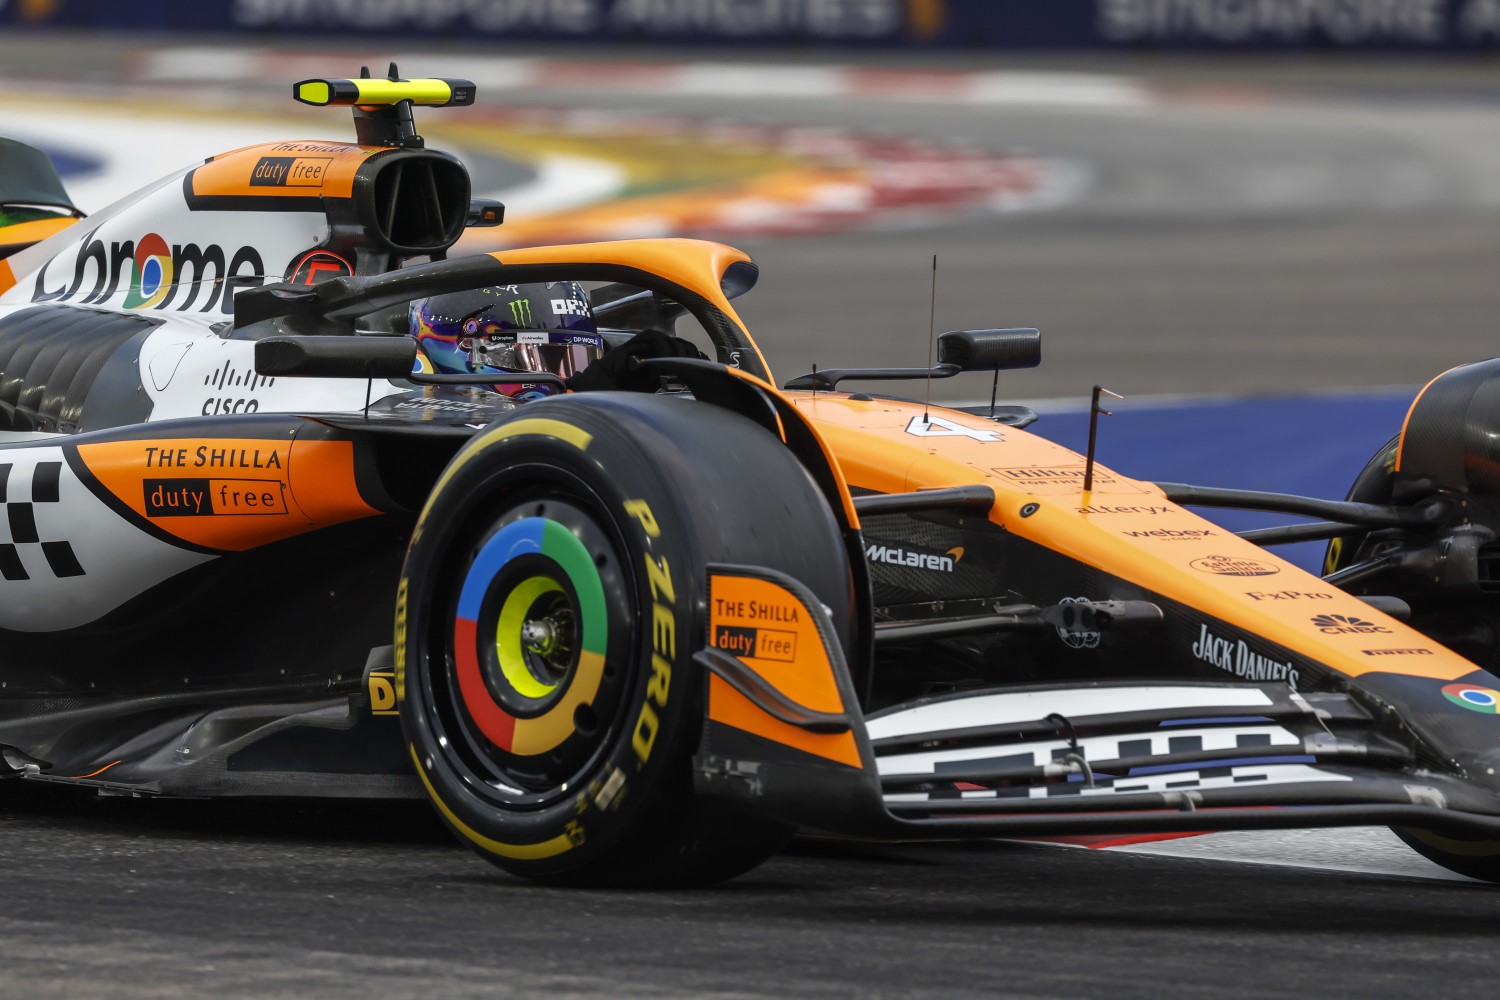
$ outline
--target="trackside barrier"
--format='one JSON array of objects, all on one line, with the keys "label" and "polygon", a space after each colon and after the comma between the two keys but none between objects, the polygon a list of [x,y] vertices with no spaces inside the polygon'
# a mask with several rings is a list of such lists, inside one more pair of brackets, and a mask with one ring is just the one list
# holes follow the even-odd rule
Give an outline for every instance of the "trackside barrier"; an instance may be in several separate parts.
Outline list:
[{"label": "trackside barrier", "polygon": [[236,0],[195,4],[172,0],[0,0],[0,31],[57,27],[312,36],[318,35],[597,43],[612,41],[697,45],[975,49],[1318,49],[1455,50],[1500,48],[1500,0]]}]

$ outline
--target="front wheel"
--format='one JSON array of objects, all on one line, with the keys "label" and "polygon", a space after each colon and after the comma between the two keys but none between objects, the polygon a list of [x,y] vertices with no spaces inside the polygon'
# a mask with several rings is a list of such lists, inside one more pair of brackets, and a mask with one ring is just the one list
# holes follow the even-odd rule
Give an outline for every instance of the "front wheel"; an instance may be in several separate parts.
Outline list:
[{"label": "front wheel", "polygon": [[1500,882],[1500,841],[1456,839],[1421,830],[1392,827],[1393,833],[1420,855],[1450,871],[1483,881]]},{"label": "front wheel", "polygon": [[533,403],[486,429],[459,452],[435,486],[415,532],[397,598],[397,663],[402,722],[418,774],[446,823],[481,855],[512,873],[548,883],[649,886],[706,884],[735,876],[774,853],[793,831],[779,823],[695,796],[690,755],[702,730],[704,680],[691,658],[706,638],[706,564],[725,561],[768,566],[802,580],[830,610],[846,643],[852,590],[845,549],[831,514],[804,469],[782,443],[757,424],[708,404],[644,395],[598,394]]},{"label": "front wheel", "polygon": [[[1395,463],[1401,436],[1395,435],[1375,452],[1355,478],[1344,498],[1349,501],[1376,504],[1388,504],[1392,500]],[[1326,548],[1322,574],[1328,575],[1355,563],[1362,557],[1368,532],[1359,532],[1332,539]]]}]

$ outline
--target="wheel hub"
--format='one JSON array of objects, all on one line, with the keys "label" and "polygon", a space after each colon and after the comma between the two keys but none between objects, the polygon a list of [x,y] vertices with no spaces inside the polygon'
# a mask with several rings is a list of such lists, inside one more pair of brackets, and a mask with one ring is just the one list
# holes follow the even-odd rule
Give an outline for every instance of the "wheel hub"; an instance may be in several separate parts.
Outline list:
[{"label": "wheel hub", "polygon": [[540,666],[548,676],[537,678],[545,683],[561,680],[571,662],[575,636],[574,616],[569,608],[559,608],[546,616],[529,618],[520,627],[520,639],[525,650],[541,661],[532,667]]},{"label": "wheel hub", "polygon": [[[468,744],[477,759],[488,757],[503,785],[523,795],[563,795],[574,772],[599,749],[593,739],[602,722],[614,717],[622,693],[614,671],[605,667],[612,634],[629,620],[617,595],[623,592],[611,540],[590,515],[574,504],[555,499],[521,505],[478,545],[457,589],[451,636],[456,706],[467,725]],[[619,631],[618,648],[630,632]]]}]

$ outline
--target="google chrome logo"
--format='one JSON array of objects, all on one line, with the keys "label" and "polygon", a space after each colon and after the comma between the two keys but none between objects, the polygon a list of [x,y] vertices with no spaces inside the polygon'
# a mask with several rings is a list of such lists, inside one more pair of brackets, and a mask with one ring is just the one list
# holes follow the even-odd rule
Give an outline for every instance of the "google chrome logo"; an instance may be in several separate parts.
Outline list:
[{"label": "google chrome logo", "polygon": [[139,240],[135,247],[134,270],[131,286],[124,302],[126,308],[136,309],[157,307],[167,298],[174,281],[174,266],[170,250],[163,238],[156,233],[148,233]]},{"label": "google chrome logo", "polygon": [[1450,701],[1467,709],[1488,714],[1500,714],[1500,692],[1490,688],[1464,683],[1455,683],[1442,687],[1442,694]]}]

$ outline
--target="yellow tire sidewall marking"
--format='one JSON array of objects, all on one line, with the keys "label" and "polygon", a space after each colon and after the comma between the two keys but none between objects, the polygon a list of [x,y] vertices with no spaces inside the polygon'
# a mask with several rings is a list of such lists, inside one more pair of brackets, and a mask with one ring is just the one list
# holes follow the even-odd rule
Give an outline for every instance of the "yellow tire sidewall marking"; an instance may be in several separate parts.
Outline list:
[{"label": "yellow tire sidewall marking", "polygon": [[426,774],[414,745],[409,745],[409,750],[418,775],[431,801],[453,828],[466,839],[489,853],[516,860],[540,860],[561,855],[576,846],[566,835],[561,834],[548,840],[534,844],[510,844],[487,837],[462,822],[438,795]]},{"label": "yellow tire sidewall marking", "polygon": [[573,445],[582,451],[587,449],[592,440],[592,435],[578,427],[559,420],[539,417],[516,420],[479,435],[463,448],[444,471],[431,491],[418,520],[413,541],[420,533],[434,501],[463,466],[494,443],[516,436],[531,434],[553,437]]}]

